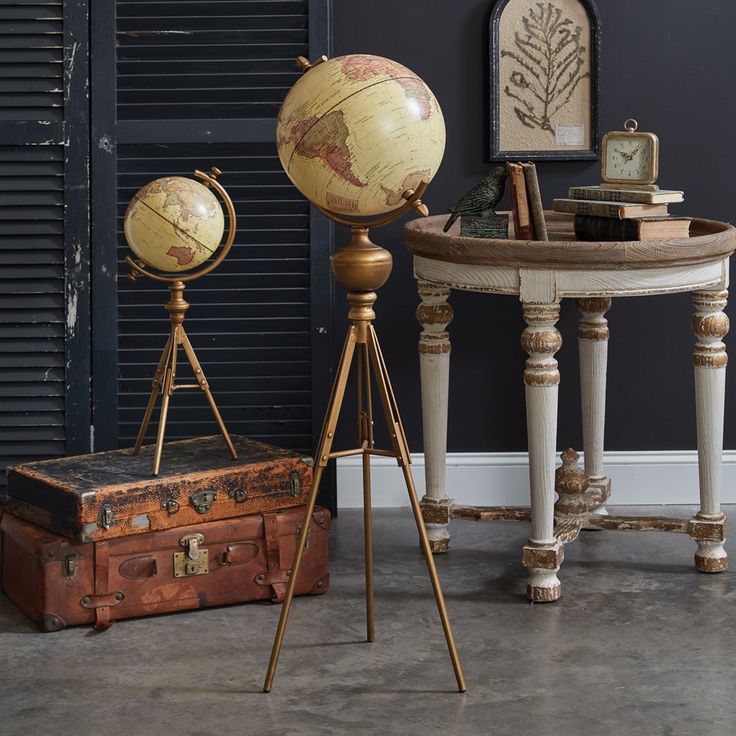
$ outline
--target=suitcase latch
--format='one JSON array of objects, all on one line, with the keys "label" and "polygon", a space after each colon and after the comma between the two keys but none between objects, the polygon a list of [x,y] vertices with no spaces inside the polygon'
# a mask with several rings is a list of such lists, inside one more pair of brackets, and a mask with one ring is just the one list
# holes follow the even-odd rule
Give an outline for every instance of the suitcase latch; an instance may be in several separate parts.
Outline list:
[{"label": "suitcase latch", "polygon": [[100,513],[100,526],[106,530],[110,529],[113,524],[115,520],[115,516],[114,512],[110,503],[106,503],[101,506]]},{"label": "suitcase latch", "polygon": [[208,512],[217,497],[216,491],[208,490],[203,490],[195,493],[190,496],[190,500],[195,509],[198,514],[204,514]]},{"label": "suitcase latch", "polygon": [[229,498],[234,500],[238,503],[241,503],[245,501],[247,497],[247,492],[241,488],[229,490],[228,494]]},{"label": "suitcase latch", "polygon": [[184,547],[186,551],[174,553],[173,557],[174,571],[174,577],[180,577],[207,574],[209,572],[208,555],[208,550],[200,547],[204,540],[204,536],[199,533],[186,535],[179,540],[180,546]]},{"label": "suitcase latch", "polygon": [[[304,548],[305,550],[309,548],[311,543],[312,532],[312,528],[311,523],[308,529],[306,540]],[[300,537],[303,524],[300,522],[296,528],[296,535],[297,539]]]},{"label": "suitcase latch", "polygon": [[77,572],[79,564],[78,554],[74,553],[69,553],[64,556],[63,561],[64,576],[68,579],[73,579]]},{"label": "suitcase latch", "polygon": [[167,511],[168,513],[173,514],[178,512],[180,508],[179,502],[174,499],[170,499],[161,502],[161,510]]},{"label": "suitcase latch", "polygon": [[298,497],[301,493],[301,480],[297,472],[292,472],[290,476],[289,485],[289,490],[290,494],[294,497]]}]

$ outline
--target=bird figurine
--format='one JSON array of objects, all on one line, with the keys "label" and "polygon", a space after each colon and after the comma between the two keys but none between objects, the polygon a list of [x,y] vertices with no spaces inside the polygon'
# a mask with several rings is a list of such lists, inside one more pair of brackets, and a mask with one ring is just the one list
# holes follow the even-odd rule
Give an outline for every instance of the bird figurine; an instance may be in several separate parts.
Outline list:
[{"label": "bird figurine", "polygon": [[506,166],[498,165],[493,167],[487,176],[467,192],[450,211],[451,214],[444,226],[443,231],[447,232],[458,217],[465,215],[480,217],[496,214],[494,209],[503,196],[507,174]]}]

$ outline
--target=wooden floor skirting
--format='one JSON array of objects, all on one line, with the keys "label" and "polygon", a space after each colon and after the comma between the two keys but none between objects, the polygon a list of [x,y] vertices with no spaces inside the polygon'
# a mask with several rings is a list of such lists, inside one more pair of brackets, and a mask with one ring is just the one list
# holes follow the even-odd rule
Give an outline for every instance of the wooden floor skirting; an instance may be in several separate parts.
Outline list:
[{"label": "wooden floor skirting", "polygon": [[[696,505],[698,501],[697,451],[611,451],[604,454],[604,469],[612,479],[612,493],[609,505],[642,505],[673,504]],[[460,504],[475,505],[523,505],[529,503],[527,453],[447,453],[447,495]],[[394,507],[409,506],[402,474],[395,461],[389,458],[372,458],[372,494],[374,507]],[[362,474],[360,458],[342,458],[337,460],[338,504],[341,508],[362,507]],[[722,504],[736,503],[736,450],[728,450],[724,452]],[[424,492],[424,455],[412,454],[412,468],[420,497]]]}]

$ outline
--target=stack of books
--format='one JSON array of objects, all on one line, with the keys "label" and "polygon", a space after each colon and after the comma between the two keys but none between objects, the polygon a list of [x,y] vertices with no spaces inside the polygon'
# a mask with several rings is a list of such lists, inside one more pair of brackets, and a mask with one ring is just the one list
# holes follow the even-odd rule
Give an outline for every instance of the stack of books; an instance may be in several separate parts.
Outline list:
[{"label": "stack of books", "polygon": [[673,190],[660,190],[654,185],[638,188],[607,188],[611,185],[570,187],[567,198],[558,198],[553,200],[553,208],[556,212],[571,213],[575,215],[574,227],[576,239],[584,241],[608,241],[663,240],[689,237],[690,217],[671,216],[668,211],[668,204],[683,202],[684,192]]}]

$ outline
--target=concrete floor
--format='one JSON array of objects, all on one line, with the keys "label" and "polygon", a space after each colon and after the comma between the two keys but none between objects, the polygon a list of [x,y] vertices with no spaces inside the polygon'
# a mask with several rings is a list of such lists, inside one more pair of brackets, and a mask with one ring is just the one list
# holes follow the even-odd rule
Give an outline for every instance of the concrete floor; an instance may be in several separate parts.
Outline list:
[{"label": "concrete floor", "polygon": [[[736,730],[736,574],[702,575],[692,567],[693,544],[681,534],[590,532],[568,548],[561,575],[563,599],[554,605],[529,605],[519,553],[528,533],[528,524],[454,522],[453,551],[437,559],[469,687],[466,695],[457,694],[434,603],[408,510],[376,511],[377,642],[364,644],[360,512],[342,511],[332,537],[331,590],[326,596],[296,599],[274,689],[267,697],[260,689],[280,608],[260,603],[121,622],[99,635],[85,627],[40,635],[8,599],[0,597],[0,732],[5,736],[105,736],[114,734],[182,736],[309,736],[401,734],[591,736],[732,736]],[[688,509],[676,508],[668,514],[689,516]]]}]

